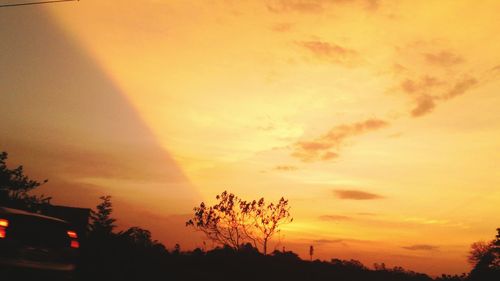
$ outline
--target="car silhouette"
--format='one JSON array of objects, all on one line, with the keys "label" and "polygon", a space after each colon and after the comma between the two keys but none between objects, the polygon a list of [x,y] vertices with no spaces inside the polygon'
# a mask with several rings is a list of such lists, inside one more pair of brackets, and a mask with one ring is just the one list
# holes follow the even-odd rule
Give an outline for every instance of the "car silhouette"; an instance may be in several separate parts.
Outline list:
[{"label": "car silhouette", "polygon": [[0,276],[8,274],[17,277],[23,275],[29,275],[41,277],[47,275],[70,277],[75,268],[80,246],[77,233],[68,222],[60,219],[39,214],[0,206]]}]

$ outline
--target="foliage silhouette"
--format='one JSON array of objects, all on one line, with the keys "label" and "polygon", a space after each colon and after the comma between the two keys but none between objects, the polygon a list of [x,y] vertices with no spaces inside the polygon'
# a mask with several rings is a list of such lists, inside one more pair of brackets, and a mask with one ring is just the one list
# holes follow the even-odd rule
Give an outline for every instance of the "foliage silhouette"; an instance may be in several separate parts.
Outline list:
[{"label": "foliage silhouette", "polygon": [[474,267],[470,273],[469,280],[478,281],[487,281],[500,280],[500,228],[497,228],[497,233],[494,240],[489,243],[481,243],[477,242],[472,245],[471,253],[468,259],[476,262]]},{"label": "foliage silhouette", "polygon": [[0,205],[32,211],[37,211],[45,205],[50,204],[51,197],[46,197],[43,195],[31,195],[28,193],[49,181],[47,180],[40,182],[31,179],[24,174],[24,169],[22,165],[12,169],[9,169],[6,162],[8,158],[8,152],[0,152]]},{"label": "foliage silhouette", "polygon": [[113,231],[116,226],[115,224],[116,220],[110,216],[113,212],[111,200],[111,196],[101,196],[100,199],[102,202],[96,206],[97,211],[91,210],[91,224],[90,226],[92,235],[97,235],[102,236],[111,235]]}]

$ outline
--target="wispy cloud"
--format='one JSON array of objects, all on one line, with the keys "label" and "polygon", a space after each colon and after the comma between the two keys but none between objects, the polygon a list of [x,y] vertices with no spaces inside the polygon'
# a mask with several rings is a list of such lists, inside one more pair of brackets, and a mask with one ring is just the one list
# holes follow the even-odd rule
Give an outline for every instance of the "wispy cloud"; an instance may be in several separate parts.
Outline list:
[{"label": "wispy cloud", "polygon": [[268,10],[275,13],[297,12],[300,13],[321,13],[331,5],[354,4],[359,4],[359,7],[363,8],[369,11],[377,10],[379,6],[379,0],[267,0],[266,3]]},{"label": "wispy cloud", "polygon": [[368,200],[383,199],[384,197],[380,195],[359,190],[335,190],[333,191],[337,198],[347,200]]},{"label": "wispy cloud", "polygon": [[[444,91],[440,94],[436,94],[432,95],[428,93],[433,88],[440,84],[437,82],[431,82],[435,84],[424,84],[409,86],[412,84],[406,83],[402,84],[406,86],[401,87],[408,93],[414,94],[415,107],[411,111],[411,115],[414,117],[418,117],[426,114],[432,112],[435,107],[437,101],[445,101],[464,94],[474,86],[478,83],[477,78],[466,76],[456,81],[448,90]],[[408,82],[412,80],[406,80]]]},{"label": "wispy cloud", "polygon": [[313,243],[318,244],[334,244],[343,243],[346,241],[342,239],[316,239],[318,240],[313,240]]},{"label": "wispy cloud", "polygon": [[297,45],[305,49],[319,59],[334,63],[346,64],[350,64],[354,62],[357,57],[357,53],[355,50],[345,47],[339,45],[335,43],[317,40],[312,41],[300,41],[296,42]]},{"label": "wispy cloud", "polygon": [[423,54],[425,59],[429,64],[441,67],[448,67],[456,65],[461,63],[465,60],[460,56],[449,51],[439,51],[441,52],[431,53],[425,53]]},{"label": "wispy cloud", "polygon": [[435,98],[429,95],[422,94],[417,97],[416,97],[415,101],[416,105],[411,111],[411,115],[414,117],[418,117],[426,114],[432,112],[432,111],[435,107],[435,101],[434,103]]},{"label": "wispy cloud", "polygon": [[445,100],[450,99],[457,96],[462,95],[479,82],[476,78],[466,76],[456,82],[450,90],[440,97]]},{"label": "wispy cloud", "polygon": [[447,50],[436,50],[432,43],[418,42],[402,48],[401,58],[405,59],[404,57],[410,58],[407,63],[402,64],[399,62],[395,63],[398,67],[393,70],[395,75],[403,77],[399,85],[399,89],[413,100],[413,106],[409,111],[411,117],[420,117],[432,112],[441,103],[464,94],[472,89],[480,81],[465,71],[463,66],[466,61],[461,55]]},{"label": "wispy cloud", "polygon": [[437,246],[425,244],[417,244],[415,245],[405,246],[401,248],[413,251],[435,251],[439,249],[439,247]]},{"label": "wispy cloud", "polygon": [[289,165],[279,165],[275,166],[274,170],[289,172],[298,170],[298,167],[297,166]]},{"label": "wispy cloud", "polygon": [[288,32],[292,29],[293,25],[290,23],[277,23],[272,26],[271,25],[271,30],[277,32]]},{"label": "wispy cloud", "polygon": [[305,162],[321,160],[329,160],[338,157],[338,151],[340,146],[347,138],[362,134],[388,126],[387,122],[380,119],[372,118],[364,121],[336,126],[332,128],[329,132],[315,139],[296,142],[293,146],[293,151],[291,155]]},{"label": "wispy cloud", "polygon": [[277,13],[291,12],[312,13],[317,13],[322,12],[325,6],[325,0],[268,0],[266,4],[269,11]]},{"label": "wispy cloud", "polygon": [[350,220],[351,218],[351,217],[340,215],[323,215],[319,217],[320,220],[327,221],[341,221]]}]

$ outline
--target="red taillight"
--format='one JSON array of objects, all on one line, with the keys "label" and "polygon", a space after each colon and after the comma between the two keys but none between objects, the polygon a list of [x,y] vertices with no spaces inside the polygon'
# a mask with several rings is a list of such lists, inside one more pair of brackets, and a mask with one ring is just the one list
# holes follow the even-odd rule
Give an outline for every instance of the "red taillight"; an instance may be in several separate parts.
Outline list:
[{"label": "red taillight", "polygon": [[66,232],[68,233],[67,234],[70,238],[74,238],[74,239],[78,238],[78,236],[76,232],[71,230],[70,230]]},{"label": "red taillight", "polygon": [[75,240],[71,240],[70,247],[73,248],[78,249],[80,246],[79,242]]},{"label": "red taillight", "polygon": [[9,225],[9,221],[6,219],[0,219],[0,239],[6,238],[6,229]]}]

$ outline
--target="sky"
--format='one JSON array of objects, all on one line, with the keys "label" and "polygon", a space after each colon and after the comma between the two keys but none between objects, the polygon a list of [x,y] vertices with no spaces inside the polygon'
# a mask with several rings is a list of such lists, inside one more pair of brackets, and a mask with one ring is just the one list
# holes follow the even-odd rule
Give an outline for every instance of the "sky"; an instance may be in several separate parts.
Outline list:
[{"label": "sky", "polygon": [[[9,152],[9,165],[23,164],[27,174],[36,179],[50,179],[38,192],[52,196],[54,204],[93,208],[101,195],[112,195],[119,227],[140,226],[153,231],[153,237],[171,248],[178,242],[184,250],[202,245],[203,237],[183,225],[200,201],[213,203],[216,195],[227,189],[245,199],[289,199],[294,222],[285,226],[273,247],[293,250],[306,259],[310,244],[315,246],[315,257],[327,260],[332,258],[357,259],[369,266],[376,262],[432,274],[469,272],[466,256],[471,242],[493,239],[500,210],[500,94],[499,1],[477,1],[299,0],[238,1],[234,0],[178,1],[154,0],[83,0],[56,4],[0,8],[0,150]],[[1,4],[23,1],[0,0]]]}]

